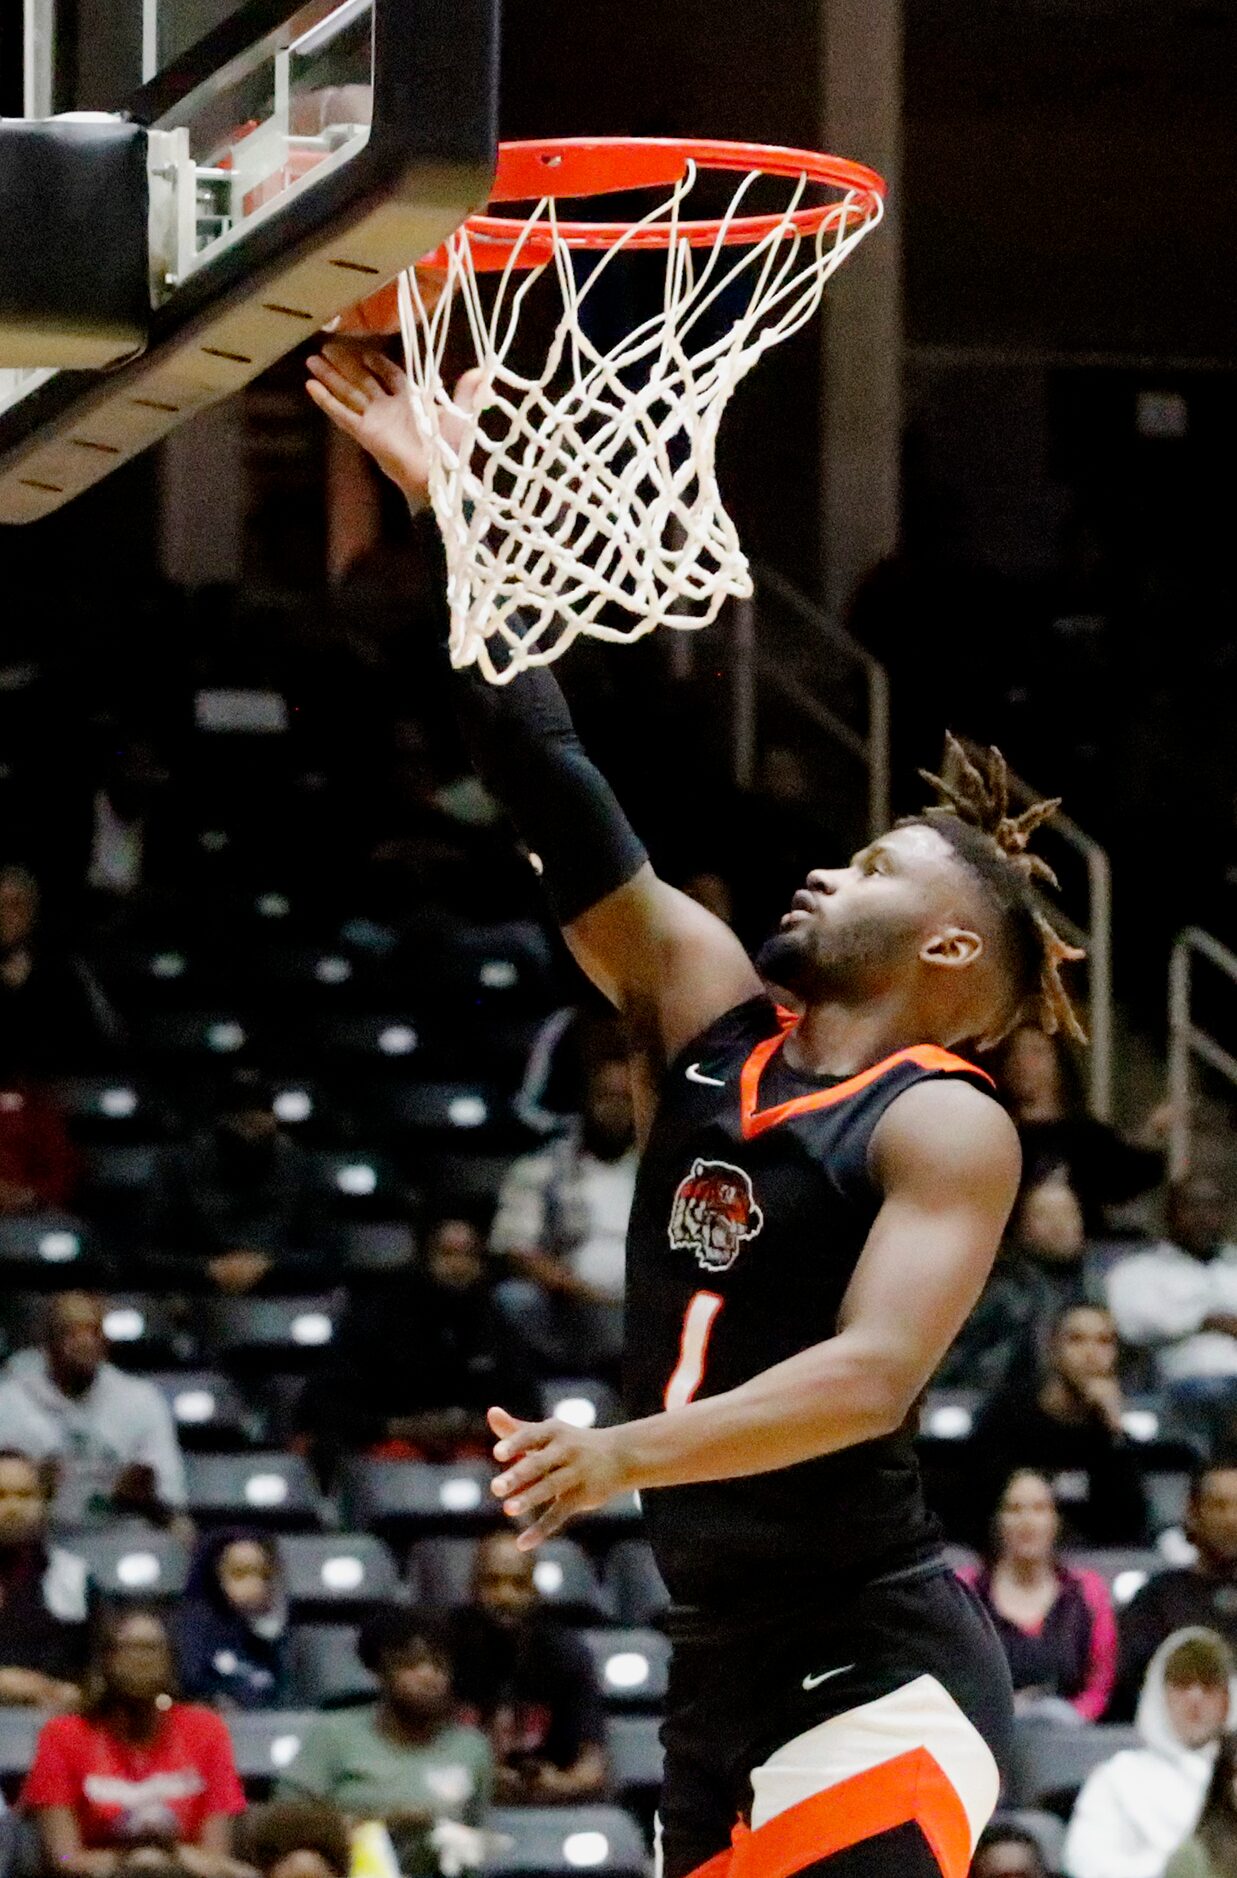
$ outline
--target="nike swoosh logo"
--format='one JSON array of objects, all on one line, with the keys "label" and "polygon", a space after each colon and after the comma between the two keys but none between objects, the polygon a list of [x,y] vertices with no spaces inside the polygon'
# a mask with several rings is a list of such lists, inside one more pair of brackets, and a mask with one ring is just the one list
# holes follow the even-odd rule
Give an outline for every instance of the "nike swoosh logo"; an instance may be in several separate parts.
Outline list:
[{"label": "nike swoosh logo", "polygon": [[854,1669],[857,1665],[851,1664],[826,1671],[814,1676],[810,1675],[803,1679],[802,1686],[805,1691],[810,1691],[832,1678]]},{"label": "nike swoosh logo", "polygon": [[694,1063],[686,1069],[686,1076],[687,1080],[700,1084],[717,1087],[725,1087],[725,1079],[714,1078],[703,1073],[698,1063]]}]

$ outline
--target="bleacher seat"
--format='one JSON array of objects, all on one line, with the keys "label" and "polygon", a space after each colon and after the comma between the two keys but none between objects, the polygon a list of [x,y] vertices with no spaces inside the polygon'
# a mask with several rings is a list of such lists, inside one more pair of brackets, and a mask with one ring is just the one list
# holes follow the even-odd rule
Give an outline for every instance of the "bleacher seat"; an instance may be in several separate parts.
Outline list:
[{"label": "bleacher seat", "polygon": [[1002,1809],[994,1816],[993,1825],[1007,1825],[1031,1834],[1039,1848],[1046,1871],[1051,1875],[1060,1871],[1065,1834],[1065,1823],[1053,1813],[1030,1808],[1013,1810]]},{"label": "bleacher seat", "polygon": [[619,1620],[629,1627],[658,1626],[669,1607],[670,1598],[648,1543],[642,1540],[624,1540],[612,1547],[607,1557],[604,1572],[604,1583]]},{"label": "bleacher seat", "polygon": [[357,1629],[344,1625],[299,1625],[290,1634],[290,1685],[296,1700],[308,1709],[351,1706],[367,1702],[376,1697],[378,1686],[375,1676],[362,1665],[356,1653]]},{"label": "bleacher seat", "polygon": [[377,1604],[386,1604],[398,1595],[399,1585],[394,1563],[386,1547],[370,1533],[344,1534],[288,1534],[280,1537],[278,1547],[286,1594],[296,1620],[320,1618],[324,1623],[362,1615]]},{"label": "bleacher seat", "polygon": [[223,1066],[255,1048],[257,1040],[254,1023],[229,1004],[194,1010],[147,1011],[133,1021],[138,1043],[152,1057],[185,1066],[192,1062],[198,1070],[213,1061]]},{"label": "bleacher seat", "polygon": [[183,1594],[189,1574],[190,1554],[183,1542],[167,1533],[136,1525],[73,1534],[64,1541],[66,1548],[84,1559],[100,1592],[108,1599],[148,1602],[170,1600]]},{"label": "bleacher seat", "polygon": [[165,1099],[146,1081],[121,1074],[68,1077],[53,1084],[53,1093],[65,1114],[74,1138],[81,1142],[116,1143],[162,1140],[169,1132],[173,1119]]},{"label": "bleacher seat", "polygon": [[304,1297],[215,1297],[205,1302],[200,1313],[206,1347],[223,1363],[255,1364],[288,1372],[312,1369],[329,1353],[347,1300],[342,1288]]},{"label": "bleacher seat", "polygon": [[373,1067],[406,1065],[421,1047],[421,1019],[404,1010],[359,1014],[314,1014],[300,1031],[301,1047],[311,1059]]},{"label": "bleacher seat", "polygon": [[620,1419],[618,1399],[614,1391],[605,1383],[589,1378],[544,1380],[539,1386],[541,1415],[546,1418],[557,1417],[575,1427],[610,1426]]},{"label": "bleacher seat", "polygon": [[929,1389],[924,1399],[920,1414],[919,1439],[926,1442],[963,1443],[969,1440],[982,1398],[981,1392],[973,1389]]},{"label": "bleacher seat", "polygon": [[81,1283],[87,1270],[93,1272],[97,1268],[96,1250],[91,1232],[83,1220],[75,1215],[51,1211],[0,1220],[0,1269],[11,1269],[13,1283],[42,1284],[50,1288],[63,1288]]},{"label": "bleacher seat", "polygon": [[493,1878],[560,1878],[585,1868],[616,1878],[647,1878],[649,1859],[643,1836],[631,1816],[615,1806],[494,1809],[487,1822],[499,1842],[483,1869]]},{"label": "bleacher seat", "polygon": [[241,1455],[191,1454],[186,1457],[190,1513],[205,1523],[257,1524],[276,1529],[299,1530],[320,1528],[323,1523],[321,1497],[307,1462],[301,1456],[267,1451]]},{"label": "bleacher seat", "polygon": [[670,1647],[667,1638],[658,1631],[645,1628],[607,1630],[589,1629],[577,1633],[593,1658],[603,1699],[611,1709],[658,1709],[665,1700]]},{"label": "bleacher seat", "polygon": [[[573,1539],[554,1539],[538,1547],[534,1560],[534,1579],[545,1607],[570,1622],[598,1624],[611,1621],[614,1615],[612,1602],[587,1555]],[[414,1602],[448,1609],[457,1607],[469,1601],[477,1541],[470,1538],[429,1538],[414,1543],[408,1559],[408,1583]]]},{"label": "bleacher seat", "polygon": [[358,1097],[370,1125],[405,1142],[410,1138],[421,1148],[448,1150],[466,1140],[470,1149],[474,1145],[490,1149],[523,1143],[524,1132],[515,1121],[508,1101],[497,1088],[482,1081],[425,1081],[388,1077],[373,1080]]},{"label": "bleacher seat", "polygon": [[357,1459],[346,1466],[342,1486],[342,1498],[346,1518],[357,1528],[374,1530],[395,1544],[440,1534],[473,1534],[503,1524],[498,1504],[489,1487],[495,1471],[487,1462],[464,1462],[452,1465]]},{"label": "bleacher seat", "polygon": [[307,1731],[313,1727],[316,1718],[312,1713],[300,1711],[270,1711],[263,1712],[232,1713],[224,1717],[231,1738],[235,1763],[242,1780],[254,1782],[270,1782],[278,1779],[294,1761]]},{"label": "bleacher seat", "polygon": [[199,1353],[194,1331],[174,1300],[158,1294],[123,1292],[109,1295],[104,1327],[109,1343],[109,1358],[120,1367],[142,1372],[171,1370],[197,1363]]},{"label": "bleacher seat", "polygon": [[1090,1727],[1058,1726],[1041,1722],[1023,1722],[1016,1726],[1009,1793],[1020,1804],[1066,1817],[1079,1789],[1092,1769],[1119,1751],[1141,1745],[1140,1737],[1132,1726],[1098,1724]]},{"label": "bleacher seat", "polygon": [[1185,1515],[1189,1491],[1189,1473],[1184,1471],[1151,1471],[1144,1475],[1143,1480],[1153,1532],[1158,1533],[1181,1524]]},{"label": "bleacher seat", "polygon": [[611,1715],[606,1722],[606,1752],[611,1788],[621,1801],[643,1813],[655,1802],[662,1778],[664,1755],[659,1736],[660,1720],[652,1715]]},{"label": "bleacher seat", "polygon": [[1150,1576],[1164,1569],[1166,1562],[1161,1554],[1151,1548],[1113,1548],[1082,1551],[1070,1549],[1064,1558],[1067,1564],[1098,1573],[1107,1583],[1115,1605],[1119,1609],[1131,1600]]},{"label": "bleacher seat", "polygon": [[393,1219],[352,1221],[342,1225],[340,1231],[343,1259],[349,1274],[383,1274],[400,1271],[410,1266],[415,1259],[416,1241],[411,1227],[406,1221]]},{"label": "bleacher seat", "polygon": [[38,1733],[46,1716],[31,1708],[2,1706],[0,1710],[0,1779],[8,1781],[24,1775],[30,1766]]},{"label": "bleacher seat", "polygon": [[345,1149],[320,1149],[317,1156],[324,1196],[333,1211],[347,1217],[384,1219],[406,1208],[409,1198],[406,1188],[387,1160],[370,1146],[358,1146]]},{"label": "bleacher seat", "polygon": [[188,1370],[167,1372],[142,1372],[164,1397],[174,1417],[182,1448],[199,1451],[229,1451],[258,1445],[264,1436],[263,1417],[246,1402],[231,1379],[217,1371]]}]

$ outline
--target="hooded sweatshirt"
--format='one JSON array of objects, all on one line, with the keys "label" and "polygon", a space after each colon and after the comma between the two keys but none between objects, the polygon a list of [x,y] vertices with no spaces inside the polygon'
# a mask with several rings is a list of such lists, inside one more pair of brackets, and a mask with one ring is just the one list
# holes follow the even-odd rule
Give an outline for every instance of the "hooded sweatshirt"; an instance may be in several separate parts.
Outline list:
[{"label": "hooded sweatshirt", "polygon": [[228,1601],[220,1584],[219,1563],[227,1547],[236,1542],[266,1543],[248,1530],[224,1529],[211,1535],[200,1544],[189,1576],[184,1599],[173,1616],[171,1628],[183,1694],[187,1700],[219,1704],[230,1709],[259,1710],[278,1707],[286,1694],[287,1664],[287,1609],[279,1586],[270,1612],[259,1616],[243,1613]]},{"label": "hooded sweatshirt", "polygon": [[[1168,1658],[1185,1641],[1213,1636],[1211,1632],[1193,1626],[1175,1632],[1163,1642],[1150,1662],[1134,1722],[1145,1746],[1120,1752],[1094,1770],[1081,1789],[1067,1832],[1062,1861],[1067,1878],[1162,1878],[1169,1857],[1193,1832],[1203,1804],[1216,1753],[1215,1742],[1194,1751],[1182,1745],[1170,1723],[1165,1696],[1164,1667]],[[1231,1693],[1228,1726],[1237,1706]]]}]

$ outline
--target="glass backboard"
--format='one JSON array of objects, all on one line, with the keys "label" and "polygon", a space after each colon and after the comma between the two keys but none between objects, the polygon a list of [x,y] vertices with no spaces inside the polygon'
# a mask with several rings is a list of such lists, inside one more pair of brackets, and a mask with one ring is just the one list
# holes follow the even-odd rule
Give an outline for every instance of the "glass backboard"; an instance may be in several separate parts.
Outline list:
[{"label": "glass backboard", "polygon": [[340,311],[434,248],[487,196],[496,148],[497,0],[252,0],[238,11],[204,0],[25,0],[24,113],[37,118],[72,109],[116,112],[144,130],[150,313],[143,349],[107,370],[57,369],[25,355],[21,329],[0,334],[0,521],[25,521],[49,512],[210,402],[234,391]]}]

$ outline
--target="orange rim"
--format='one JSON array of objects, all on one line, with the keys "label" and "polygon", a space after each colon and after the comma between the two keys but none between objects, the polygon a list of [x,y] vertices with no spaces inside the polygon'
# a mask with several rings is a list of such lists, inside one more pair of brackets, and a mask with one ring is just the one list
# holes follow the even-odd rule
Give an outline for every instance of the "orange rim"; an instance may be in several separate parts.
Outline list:
[{"label": "orange rim", "polygon": [[[486,211],[469,217],[463,226],[469,234],[473,267],[482,272],[510,265],[532,269],[550,260],[557,246],[590,250],[607,250],[620,242],[634,250],[667,250],[673,237],[694,247],[755,245],[780,229],[788,239],[866,223],[883,203],[887,187],[880,174],[857,162],[803,149],[716,140],[641,138],[576,138],[509,142],[500,146],[497,170]],[[682,180],[690,161],[707,170],[756,173],[812,182],[844,191],[844,198],[795,211],[792,215],[765,214],[698,220],[653,223],[556,221],[554,226],[488,213],[495,204],[551,198],[583,198],[646,187],[672,187]],[[420,265],[445,268],[448,249],[444,245]]]}]

